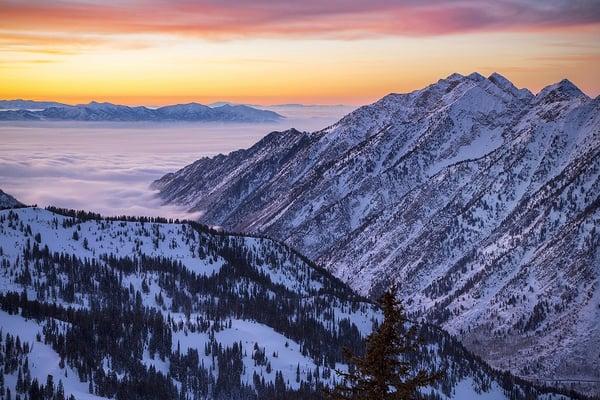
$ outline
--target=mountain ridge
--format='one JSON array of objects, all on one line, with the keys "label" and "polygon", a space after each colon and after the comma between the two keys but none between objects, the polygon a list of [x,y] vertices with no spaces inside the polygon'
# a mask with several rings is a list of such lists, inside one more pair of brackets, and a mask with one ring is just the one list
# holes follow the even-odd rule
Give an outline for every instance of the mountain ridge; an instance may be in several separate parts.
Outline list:
[{"label": "mountain ridge", "polygon": [[[237,230],[259,232],[281,238],[322,264],[362,294],[375,296],[391,282],[402,282],[402,295],[413,300],[407,307],[414,314],[443,325],[495,366],[527,377],[534,368],[538,378],[598,379],[591,371],[600,370],[593,355],[600,311],[592,306],[599,295],[600,255],[593,251],[599,240],[594,227],[600,219],[597,197],[600,192],[598,150],[600,146],[600,102],[585,95],[567,79],[548,86],[535,95],[495,73],[486,78],[476,73],[466,76],[455,73],[425,88],[405,94],[390,94],[370,105],[360,107],[331,126],[317,132],[273,132],[248,149],[200,160],[153,183],[163,199],[204,213],[199,220]],[[550,273],[539,272],[540,263],[549,265]],[[491,346],[498,349],[493,356],[482,354]],[[539,337],[539,343],[530,343],[533,330]],[[568,251],[561,250],[556,243],[568,244]],[[513,349],[499,343],[520,343]],[[569,360],[578,360],[574,369]]]}]

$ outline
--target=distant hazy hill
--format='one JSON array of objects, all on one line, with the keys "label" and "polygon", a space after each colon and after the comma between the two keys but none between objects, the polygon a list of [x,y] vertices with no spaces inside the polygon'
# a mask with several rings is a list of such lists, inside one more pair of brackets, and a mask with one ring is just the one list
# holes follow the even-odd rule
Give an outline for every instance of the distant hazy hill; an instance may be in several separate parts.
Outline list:
[{"label": "distant hazy hill", "polygon": [[306,108],[313,108],[318,107],[331,108],[348,107],[348,105],[342,104],[313,104],[291,103],[287,103],[264,105],[250,104],[229,102],[227,101],[219,101],[208,104],[209,107],[217,107],[225,105],[244,105],[257,108]]},{"label": "distant hazy hill", "polygon": [[50,101],[36,101],[30,100],[17,99],[13,100],[0,100],[0,110],[18,110],[22,109],[29,110],[40,110],[45,109],[51,107],[60,107],[67,106],[66,104]]},{"label": "distant hazy hill", "polygon": [[171,105],[153,109],[142,106],[136,107],[106,103],[91,102],[91,103],[72,106],[58,103],[46,103],[51,105],[41,110],[44,103],[24,101],[4,101],[6,111],[0,111],[0,120],[11,121],[62,120],[85,121],[190,121],[213,122],[265,122],[276,121],[284,117],[274,112],[257,109],[249,106],[241,105],[231,105],[227,104],[216,107],[210,107],[195,103]]}]

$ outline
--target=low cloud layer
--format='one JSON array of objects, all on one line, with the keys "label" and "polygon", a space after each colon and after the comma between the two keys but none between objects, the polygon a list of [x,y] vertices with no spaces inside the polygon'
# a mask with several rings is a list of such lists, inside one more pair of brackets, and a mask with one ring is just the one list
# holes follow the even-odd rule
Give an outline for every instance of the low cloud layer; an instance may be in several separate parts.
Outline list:
[{"label": "low cloud layer", "polygon": [[129,124],[119,123],[105,124],[83,123],[40,123],[0,124],[0,188],[26,204],[50,205],[99,212],[105,215],[136,215],[165,216],[177,218],[194,218],[194,215],[176,207],[162,206],[161,202],[149,188],[149,184],[166,173],[174,171],[203,156],[225,153],[241,148],[250,146],[270,131],[286,129],[293,126],[306,130],[319,129],[335,121],[349,109],[325,107],[317,108],[277,110],[289,116],[284,122],[275,124]]}]

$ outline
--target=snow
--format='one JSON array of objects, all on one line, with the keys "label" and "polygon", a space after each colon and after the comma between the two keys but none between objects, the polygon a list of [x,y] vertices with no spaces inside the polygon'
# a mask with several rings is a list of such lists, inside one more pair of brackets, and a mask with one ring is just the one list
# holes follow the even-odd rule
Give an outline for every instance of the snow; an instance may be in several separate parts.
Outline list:
[{"label": "snow", "polygon": [[481,158],[487,155],[500,147],[504,142],[501,129],[498,128],[491,131],[477,132],[475,137],[469,139],[467,143],[451,143],[452,149],[451,156],[440,161],[431,166],[428,173],[431,176],[435,175],[449,166],[463,161]]},{"label": "snow", "polygon": [[[102,263],[100,255],[114,253],[130,257],[141,254],[164,255],[182,261],[183,265],[196,273],[213,274],[222,267],[224,260],[212,264],[195,256],[199,244],[199,234],[186,224],[125,222],[121,221],[90,221],[63,228],[63,222],[69,218],[36,208],[0,211],[0,216],[17,215],[19,219],[11,222],[6,218],[0,225],[0,245],[4,253],[0,258],[14,261],[21,254],[27,241],[33,242],[35,234],[41,233],[40,247],[48,245],[51,252],[62,251],[82,257],[95,258]],[[276,371],[281,371],[290,388],[297,388],[296,368],[300,368],[300,379],[305,381],[317,366],[313,359],[302,354],[299,344],[267,325],[253,320],[233,319],[221,321],[224,328],[215,332],[215,339],[223,346],[231,346],[235,343],[242,343],[244,354],[243,360],[245,368],[243,380],[251,385],[254,371],[268,382],[274,382]],[[72,393],[79,399],[95,399],[98,397],[87,394],[87,383],[78,381],[77,373],[69,368],[60,370],[58,356],[50,347],[35,341],[36,334],[42,330],[42,324],[0,311],[0,324],[4,334],[10,332],[35,345],[30,360],[33,376],[44,383],[48,374],[52,374],[56,383],[61,378],[67,394]],[[149,293],[142,293],[143,304],[160,310],[175,322],[184,322],[183,329],[173,331],[172,350],[179,348],[184,353],[191,348],[196,349],[205,366],[212,366],[212,356],[205,356],[204,345],[210,342],[209,334],[190,330],[188,324],[193,324],[197,317],[204,318],[202,314],[192,313],[188,316],[178,312],[167,312],[171,299],[164,295],[165,308],[156,305],[155,296],[160,292],[157,284],[158,274],[146,272],[142,274],[123,275],[123,287],[131,286],[140,291],[144,278],[149,286]],[[302,302],[307,306],[319,296],[318,290],[323,287],[323,276],[312,270],[289,250],[281,250],[274,266],[261,263],[255,266],[269,275],[273,282],[281,284],[302,295]],[[364,337],[370,333],[375,320],[381,321],[381,313],[370,304],[362,303],[357,311],[351,312],[349,304],[327,294],[334,322],[322,319],[324,326],[335,325],[345,318],[355,324]],[[230,240],[244,245],[260,258],[278,246],[273,240],[255,237],[225,236]],[[477,393],[475,381],[467,379],[454,388],[456,399],[469,398],[495,399],[500,397],[496,383],[491,392]],[[170,362],[153,357],[145,349],[141,362],[167,374]],[[273,370],[268,374],[265,366],[255,365],[252,356],[255,342],[263,350]],[[0,292],[22,290],[22,286],[14,284],[13,277],[0,272]],[[86,308],[85,298],[80,298],[73,306]],[[326,383],[333,384],[338,378],[334,371]],[[16,377],[7,377],[8,385],[14,386]],[[152,242],[152,237],[159,237],[158,248]],[[343,370],[348,366],[337,363],[336,368]],[[32,287],[28,291],[31,298],[36,295]],[[72,237],[75,230],[79,236],[77,240]],[[87,250],[83,244],[84,239],[88,239]],[[27,234],[27,225],[31,226],[31,234]]]},{"label": "snow", "polygon": [[[196,256],[200,234],[185,224],[112,221],[90,221],[76,223],[72,226],[63,227],[63,222],[71,219],[45,210],[33,208],[0,211],[0,216],[7,217],[11,213],[19,218],[12,223],[6,218],[0,225],[0,246],[4,254],[1,258],[15,260],[22,252],[28,241],[32,243],[36,234],[40,234],[40,249],[48,245],[50,252],[63,252],[76,255],[81,258],[94,258],[100,262],[103,255],[113,254],[123,257],[133,257],[141,255],[168,257],[180,261],[189,270],[198,274],[210,275],[219,271],[226,261],[219,257],[217,261],[201,260]],[[231,327],[218,332],[215,337],[224,347],[242,341],[246,354],[244,358],[245,370],[244,379],[251,385],[254,370],[268,381],[274,381],[276,371],[281,371],[291,387],[297,388],[296,369],[299,364],[302,381],[317,367],[313,360],[301,354],[300,345],[269,327],[254,321],[233,319]],[[323,287],[321,274],[312,271],[292,253],[281,255],[278,265],[259,264],[255,267],[269,275],[272,281],[306,296],[304,302],[311,302],[311,295]],[[165,317],[169,316],[174,321],[193,322],[199,314],[192,313],[189,318],[182,314],[168,311],[171,299],[163,294],[165,306],[159,308],[154,297],[161,291],[157,283],[158,274],[147,272],[143,274],[124,275],[121,282],[124,287],[132,286],[141,293],[144,306],[160,309]],[[204,355],[204,345],[210,341],[207,333],[192,332],[185,328],[173,333],[172,347],[174,351],[179,344],[183,353],[189,348],[197,349],[206,367],[211,365],[213,357]],[[58,369],[58,356],[47,346],[36,343],[35,358],[31,360],[41,381],[45,382],[46,376],[49,372],[57,379],[64,376],[64,371]],[[2,326],[19,333],[23,339],[31,341],[42,328],[41,324],[3,313]],[[228,238],[241,244],[262,257],[278,245],[270,239],[232,236]],[[372,323],[371,311],[350,313],[336,306],[334,311],[338,319],[347,318],[355,322],[363,334],[369,334]],[[77,381],[75,372],[68,370],[69,381],[63,379],[66,388],[78,398],[93,399],[97,397],[83,395],[87,390],[87,384]],[[264,366],[255,366],[252,357],[254,343],[258,343],[265,351],[273,371],[268,375]],[[10,276],[5,273],[0,275],[0,292],[21,291],[23,286],[15,283]],[[166,374],[169,368],[168,362],[152,357],[145,350],[142,362],[148,366],[152,366]],[[68,304],[77,307],[87,307],[86,298],[80,298],[77,304]],[[150,290],[146,294],[141,290],[143,278],[147,283]],[[32,288],[27,291],[33,299],[36,293]],[[31,235],[24,234],[27,226],[31,227]],[[153,238],[159,238],[157,248],[153,242]],[[77,240],[73,236],[74,231],[78,236]]]},{"label": "snow", "polygon": [[[310,358],[303,356],[300,352],[300,345],[288,339],[271,328],[264,325],[255,323],[251,321],[237,320],[232,320],[232,328],[223,330],[216,335],[218,339],[221,343],[231,345],[243,337],[242,346],[248,350],[248,356],[243,358],[247,371],[245,375],[247,382],[251,382],[252,376],[250,372],[255,369],[250,355],[253,347],[254,343],[260,343],[260,347],[264,350],[272,365],[273,371],[282,371],[285,382],[294,388],[299,388],[300,384],[296,382],[296,369],[299,364],[301,375],[301,379],[306,381],[306,375],[312,372],[316,366]],[[274,381],[275,372],[268,374],[260,367],[259,374],[265,376],[265,381]],[[271,356],[276,353],[277,357]],[[288,347],[284,346],[288,342]]]},{"label": "snow", "polygon": [[[88,393],[88,384],[84,382],[80,382],[76,371],[67,366],[62,370],[59,365],[60,361],[60,357],[50,346],[36,340],[36,335],[41,332],[41,326],[33,320],[25,319],[17,315],[12,315],[0,310],[0,325],[3,337],[8,333],[14,336],[19,336],[22,342],[27,341],[33,348],[28,356],[32,379],[36,379],[41,383],[45,384],[48,375],[52,375],[54,380],[55,385],[62,379],[66,396],[73,394],[76,399],[89,400],[98,400],[103,398]],[[17,393],[15,389],[17,378],[16,373],[9,375],[5,375],[5,385],[11,388],[12,394]]]},{"label": "snow", "polygon": [[[162,256],[181,261],[189,270],[197,274],[208,276],[217,272],[222,267],[224,260],[220,259],[215,263],[199,259],[194,252],[198,247],[198,234],[194,233],[193,240],[186,244],[188,237],[182,228],[182,224],[161,224],[130,222],[107,222],[89,221],[79,223],[72,227],[66,229],[62,229],[62,223],[69,218],[36,208],[25,208],[15,210],[23,224],[31,224],[33,236],[39,233],[41,237],[40,247],[48,246],[51,252],[59,252],[76,253],[82,258],[94,258],[99,259],[103,255],[115,254],[121,257],[134,257],[143,254],[147,256]],[[7,228],[5,224],[0,225],[0,244],[8,255],[15,256],[19,253],[27,238],[20,233]],[[154,247],[151,240],[159,236],[158,247]],[[79,239],[73,240],[73,232],[77,232]],[[9,210],[0,211],[0,215],[7,214]],[[86,250],[84,243],[86,239],[88,244]]]}]

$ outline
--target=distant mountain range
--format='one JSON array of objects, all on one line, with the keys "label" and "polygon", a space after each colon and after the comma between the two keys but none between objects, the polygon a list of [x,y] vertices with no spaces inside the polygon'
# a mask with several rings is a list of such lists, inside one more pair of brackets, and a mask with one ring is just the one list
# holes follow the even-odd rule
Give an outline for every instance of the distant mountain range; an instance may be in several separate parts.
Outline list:
[{"label": "distant mountain range", "polygon": [[0,107],[6,110],[0,112],[0,120],[9,121],[143,121],[184,121],[207,122],[268,122],[277,121],[285,117],[273,111],[258,109],[244,105],[232,105],[226,104],[215,107],[211,107],[196,103],[170,105],[154,109],[142,106],[133,107],[108,103],[91,102],[87,104],[75,105],[68,105],[57,103],[20,100],[2,101]]},{"label": "distant mountain range", "polygon": [[224,105],[244,105],[261,109],[266,108],[312,108],[316,107],[333,108],[348,107],[348,105],[340,104],[312,104],[290,103],[272,104],[268,105],[264,105],[245,103],[239,103],[224,101],[219,101],[208,104],[209,107],[218,107]]},{"label": "distant mountain range", "polygon": [[600,96],[592,100],[567,79],[547,87],[535,95],[526,89],[519,89],[498,73],[485,77],[476,73],[466,76],[455,73],[423,89],[405,94],[392,94],[350,113],[332,126],[317,132],[284,131],[270,133],[251,148],[209,158],[204,158],[153,183],[164,200],[201,213],[200,221],[234,230],[264,234],[281,239],[317,261],[362,294],[375,297],[391,283],[399,283],[409,311],[458,335],[465,345],[495,366],[531,379],[600,381]]}]

